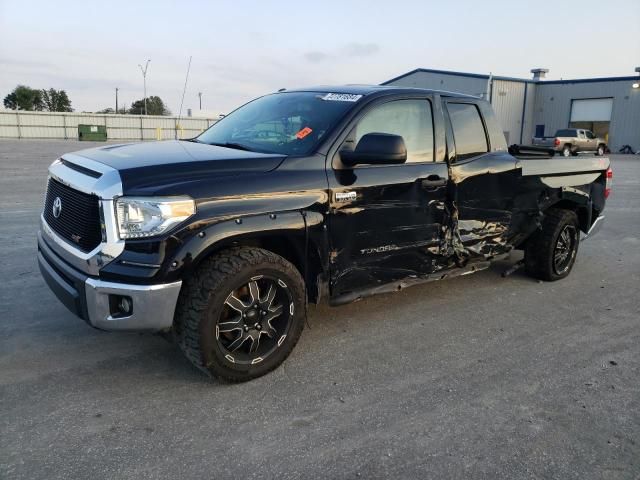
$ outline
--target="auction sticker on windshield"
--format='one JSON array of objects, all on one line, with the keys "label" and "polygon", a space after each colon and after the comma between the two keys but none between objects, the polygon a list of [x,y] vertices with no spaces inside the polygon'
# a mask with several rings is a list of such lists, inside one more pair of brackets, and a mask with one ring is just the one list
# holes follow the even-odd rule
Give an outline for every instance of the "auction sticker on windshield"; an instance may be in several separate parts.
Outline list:
[{"label": "auction sticker on windshield", "polygon": [[309,127],[305,127],[302,129],[295,135],[297,139],[302,139],[304,138],[312,132],[312,129]]},{"label": "auction sticker on windshield", "polygon": [[356,102],[364,95],[359,94],[355,94],[333,93],[328,93],[321,97],[322,100],[329,101]]}]

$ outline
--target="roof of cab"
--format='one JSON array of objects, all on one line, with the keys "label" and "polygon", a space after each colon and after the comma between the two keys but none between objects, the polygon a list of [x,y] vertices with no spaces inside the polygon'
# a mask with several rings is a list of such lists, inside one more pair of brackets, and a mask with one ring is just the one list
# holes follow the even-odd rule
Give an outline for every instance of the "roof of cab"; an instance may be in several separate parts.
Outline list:
[{"label": "roof of cab", "polygon": [[403,94],[418,93],[439,94],[444,96],[466,98],[478,99],[479,97],[453,92],[410,87],[404,87],[388,85],[346,84],[348,85],[323,85],[304,88],[286,89],[280,90],[281,93],[292,92],[308,92],[331,93],[341,93],[367,96],[376,94],[380,95],[391,94]]}]

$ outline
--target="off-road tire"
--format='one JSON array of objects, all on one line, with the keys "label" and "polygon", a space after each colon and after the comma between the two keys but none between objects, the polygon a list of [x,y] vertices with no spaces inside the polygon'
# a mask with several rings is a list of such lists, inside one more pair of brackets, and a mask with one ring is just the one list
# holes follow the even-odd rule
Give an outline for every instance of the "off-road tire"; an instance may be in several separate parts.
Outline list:
[{"label": "off-road tire", "polygon": [[[303,280],[298,270],[288,261],[272,252],[258,248],[238,247],[226,250],[205,260],[184,283],[177,305],[174,326],[174,336],[181,350],[190,362],[205,373],[232,382],[242,382],[264,375],[279,366],[288,356],[298,341],[304,327],[306,316],[306,300]],[[229,361],[216,338],[216,326],[227,296],[239,285],[259,274],[269,275],[282,280],[286,284],[295,307],[286,337],[280,346],[260,363],[253,365],[240,365]]]},{"label": "off-road tire", "polygon": [[[541,228],[530,237],[525,247],[525,268],[528,274],[540,280],[554,281],[567,277],[572,270],[578,251],[580,236],[580,232],[578,218],[575,212],[568,210],[551,208],[546,212]],[[566,226],[572,227],[575,232],[575,241],[571,249],[569,262],[565,271],[558,272],[554,263],[554,256],[559,237]]]}]

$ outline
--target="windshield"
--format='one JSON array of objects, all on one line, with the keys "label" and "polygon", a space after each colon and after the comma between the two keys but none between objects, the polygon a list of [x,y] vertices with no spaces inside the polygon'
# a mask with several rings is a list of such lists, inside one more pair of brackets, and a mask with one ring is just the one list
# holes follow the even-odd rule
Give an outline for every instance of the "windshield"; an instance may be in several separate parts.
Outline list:
[{"label": "windshield", "polygon": [[311,153],[334,125],[354,104],[362,95],[309,92],[283,92],[258,98],[236,110],[213,125],[196,139],[198,142],[260,152],[290,155],[302,155]]}]

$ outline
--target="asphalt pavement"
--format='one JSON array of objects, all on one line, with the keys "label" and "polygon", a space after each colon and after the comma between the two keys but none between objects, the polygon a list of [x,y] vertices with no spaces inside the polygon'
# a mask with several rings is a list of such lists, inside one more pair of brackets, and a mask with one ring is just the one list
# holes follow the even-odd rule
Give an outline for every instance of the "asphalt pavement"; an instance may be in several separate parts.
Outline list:
[{"label": "asphalt pavement", "polygon": [[576,266],[567,280],[542,284],[519,271],[504,279],[500,275],[520,254],[477,274],[415,287],[337,308],[311,307],[310,324],[286,364],[265,377],[239,385],[223,384],[202,375],[185,360],[176,347],[159,336],[98,332],[68,312],[47,288],[37,269],[36,233],[49,163],[62,153],[92,146],[74,141],[0,140],[0,434],[0,479],[106,479],[143,478],[220,479],[311,478],[640,479],[640,155],[612,156],[614,183],[603,230],[581,245]]}]

